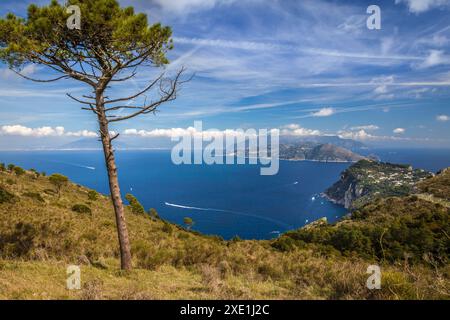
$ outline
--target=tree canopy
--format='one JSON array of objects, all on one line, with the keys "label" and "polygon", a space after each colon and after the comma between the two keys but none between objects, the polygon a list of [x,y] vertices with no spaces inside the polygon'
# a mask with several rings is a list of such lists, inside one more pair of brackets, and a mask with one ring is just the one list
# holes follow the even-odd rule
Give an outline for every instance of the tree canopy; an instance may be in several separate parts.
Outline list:
[{"label": "tree canopy", "polygon": [[[136,75],[138,67],[145,66],[157,67],[170,63],[165,54],[173,48],[171,28],[157,23],[150,25],[145,14],[135,13],[133,7],[121,8],[117,0],[69,0],[66,5],[75,5],[80,8],[81,18],[81,30],[67,28],[67,21],[72,14],[63,6],[54,0],[47,6],[29,5],[27,19],[18,17],[10,13],[4,19],[0,19],[0,59],[8,64],[12,70],[27,79],[39,82],[49,82],[71,78],[89,84],[96,93],[103,93],[111,84],[128,80]],[[102,112],[96,108],[98,95],[83,95],[83,98],[69,97],[86,106],[82,109],[90,110],[100,116],[104,114],[109,123],[129,119],[139,115],[154,112],[160,104],[176,99],[176,91],[185,68],[181,68],[174,77],[168,78],[162,73],[140,91],[128,96],[115,99],[104,98]],[[50,79],[35,79],[20,73],[21,69],[29,63],[48,66],[56,75]],[[156,91],[152,100],[144,94],[152,90]],[[134,101],[142,96],[144,101]],[[130,100],[136,104],[123,103]]]},{"label": "tree canopy", "polygon": [[[88,64],[96,70],[109,70],[112,75],[124,68],[132,68],[142,61],[160,65],[168,63],[165,53],[172,48],[171,33],[170,27],[164,27],[158,23],[148,26],[147,17],[144,13],[135,14],[133,7],[121,8],[116,0],[69,0],[67,5],[77,5],[81,10],[82,24],[80,30],[69,30],[66,23],[71,14],[66,12],[66,7],[60,5],[57,1],[53,0],[48,6],[39,7],[35,5],[29,5],[27,19],[20,18],[12,14],[8,14],[5,19],[0,19],[0,57],[7,61],[11,66],[19,66],[28,62],[50,65],[56,64],[55,70],[64,73],[70,68],[68,62],[78,65],[82,63]],[[69,75],[78,79],[92,80],[93,76],[80,69]]]}]

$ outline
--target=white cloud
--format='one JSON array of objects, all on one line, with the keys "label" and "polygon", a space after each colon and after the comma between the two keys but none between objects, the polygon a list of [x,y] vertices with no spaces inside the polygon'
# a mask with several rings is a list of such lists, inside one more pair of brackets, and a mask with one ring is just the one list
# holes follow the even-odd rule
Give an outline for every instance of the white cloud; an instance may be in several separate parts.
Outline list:
[{"label": "white cloud", "polygon": [[449,59],[444,56],[444,51],[440,50],[431,50],[430,49],[429,54],[423,62],[418,65],[419,68],[426,68],[436,66],[442,64],[447,64]]},{"label": "white cloud", "polygon": [[[7,80],[21,78],[16,73],[7,68],[3,68],[1,69],[0,70],[0,78]],[[19,72],[23,75],[28,77],[33,75],[38,69],[39,68],[35,65],[31,64],[26,66]]]},{"label": "white cloud", "polygon": [[313,112],[311,115],[314,117],[327,117],[332,115],[336,112],[335,111],[333,108],[327,107],[325,108],[323,108],[316,112]]},{"label": "white cloud", "polygon": [[362,141],[369,140],[378,140],[377,137],[372,135],[365,131],[366,130],[360,129],[362,130],[352,131],[342,131],[338,132],[338,136],[341,138],[345,139],[362,140]]},{"label": "white cloud", "polygon": [[446,122],[446,121],[450,121],[450,116],[446,115],[438,115],[436,118],[437,121]]},{"label": "white cloud", "polygon": [[393,130],[393,133],[398,134],[404,134],[406,130],[403,128],[397,128]]},{"label": "white cloud", "polygon": [[376,77],[371,80],[371,84],[372,83],[377,86],[374,91],[375,94],[380,95],[377,99],[382,99],[387,96],[388,90],[388,86],[389,84],[393,84],[395,83],[395,79],[393,75],[389,75],[391,76],[384,76]]},{"label": "white cloud", "polygon": [[[123,131],[123,135],[132,136],[137,136],[145,138],[160,138],[162,137],[169,138],[185,136],[212,137],[233,136],[244,136],[244,130],[236,130],[228,129],[224,130],[214,129],[205,130],[201,131],[192,126],[187,128],[179,128],[157,129],[149,130],[127,129]],[[304,128],[297,124],[290,124],[282,127],[279,131],[280,135],[299,136],[311,136],[322,135],[322,132],[318,130]],[[277,130],[279,129],[271,129],[268,131]]]},{"label": "white cloud", "polygon": [[340,30],[341,30],[346,33],[351,33],[357,35],[361,34],[364,29],[366,22],[367,17],[364,15],[352,15],[348,17],[347,17],[344,22],[336,27]]},{"label": "white cloud", "polygon": [[406,3],[408,7],[410,12],[418,14],[424,12],[425,12],[431,9],[444,6],[449,6],[450,2],[449,0],[396,0],[396,4],[402,3]]},{"label": "white cloud", "polygon": [[[413,139],[408,137],[390,136],[372,135],[374,134],[369,133],[365,130],[361,129],[362,130],[352,131],[345,131],[343,130],[338,132],[338,135],[340,138],[357,140],[362,141],[428,141],[428,139],[427,138],[423,138]],[[400,129],[402,128],[397,128]]]},{"label": "white cloud", "polygon": [[31,128],[20,125],[7,125],[0,127],[0,135],[14,136],[33,137],[42,137],[57,136],[80,137],[96,137],[97,135],[96,133],[91,131],[85,130],[73,132],[65,132],[65,128],[61,126],[53,127],[46,126],[35,128]]},{"label": "white cloud", "polygon": [[381,76],[372,78],[370,83],[376,84],[380,84],[382,85],[387,84],[391,84],[395,82],[395,78],[394,75],[391,75],[387,76]]},{"label": "white cloud", "polygon": [[124,135],[133,136],[137,136],[147,138],[159,138],[163,137],[168,138],[172,138],[186,136],[201,137],[208,138],[228,136],[242,136],[245,134],[243,130],[234,130],[230,129],[222,130],[215,129],[205,130],[199,130],[194,127],[190,127],[186,128],[180,128],[158,129],[148,130],[126,129],[123,133]]},{"label": "white cloud", "polygon": [[351,127],[351,130],[365,130],[369,131],[378,130],[379,128],[379,126],[375,125],[363,125],[361,126],[357,126]]},{"label": "white cloud", "polygon": [[68,132],[67,131],[66,136],[79,137],[96,137],[99,135],[95,132],[86,130],[82,130],[80,131],[72,132]]},{"label": "white cloud", "polygon": [[297,124],[289,124],[287,125],[282,127],[281,134],[281,135],[296,136],[313,136],[322,135],[321,131],[317,130],[304,128]]},{"label": "white cloud", "polygon": [[168,12],[180,14],[184,13],[185,14],[193,11],[204,10],[210,9],[218,5],[227,5],[236,1],[234,0],[154,0],[155,3],[160,6],[163,10]]},{"label": "white cloud", "polygon": [[272,43],[261,42],[247,41],[240,41],[230,40],[216,39],[194,38],[178,37],[174,37],[173,39],[175,43],[188,44],[199,46],[208,46],[218,48],[227,48],[247,50],[255,50],[259,51],[264,50],[271,50],[296,49],[291,46],[284,46]]},{"label": "white cloud", "polygon": [[387,93],[387,87],[386,85],[382,85],[378,87],[373,91],[377,94],[383,94]]},{"label": "white cloud", "polygon": [[395,96],[394,94],[383,94],[378,96],[374,99],[379,100],[392,100],[396,97]]},{"label": "white cloud", "polygon": [[435,34],[431,36],[427,36],[419,39],[416,42],[417,45],[423,45],[435,47],[441,47],[446,45],[450,42],[449,38],[443,35],[437,34]]},{"label": "white cloud", "polygon": [[36,137],[53,136],[61,136],[64,132],[64,127],[58,127],[54,128],[46,126],[37,128],[30,128],[20,125],[7,125],[1,127],[0,132],[1,134],[5,135],[28,136]]}]

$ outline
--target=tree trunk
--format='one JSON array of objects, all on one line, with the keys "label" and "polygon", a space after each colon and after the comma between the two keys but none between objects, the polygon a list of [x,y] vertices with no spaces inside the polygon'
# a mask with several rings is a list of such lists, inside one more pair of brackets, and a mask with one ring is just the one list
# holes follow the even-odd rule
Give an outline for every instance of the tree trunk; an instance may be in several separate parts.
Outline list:
[{"label": "tree trunk", "polygon": [[109,134],[108,122],[104,111],[103,98],[101,97],[97,102],[98,119],[100,128],[100,132],[108,175],[111,197],[115,213],[120,250],[121,262],[121,269],[128,270],[132,269],[131,253],[128,232],[126,224],[124,208],[121,195],[118,178],[117,170],[111,138]]}]

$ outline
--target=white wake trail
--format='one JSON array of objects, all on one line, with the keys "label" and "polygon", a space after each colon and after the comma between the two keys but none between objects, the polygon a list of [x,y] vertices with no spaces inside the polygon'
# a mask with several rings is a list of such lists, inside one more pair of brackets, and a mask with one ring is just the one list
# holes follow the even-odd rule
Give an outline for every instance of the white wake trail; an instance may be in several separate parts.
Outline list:
[{"label": "white wake trail", "polygon": [[235,211],[222,209],[210,208],[204,208],[191,206],[187,206],[178,204],[168,203],[170,202],[165,202],[165,205],[182,209],[186,209],[204,211],[219,212],[228,213],[236,215],[249,217],[258,219],[273,223],[283,227],[287,229],[291,229],[294,227],[292,226],[284,223],[271,218],[259,216],[257,215],[251,214]]},{"label": "white wake trail", "polygon": [[92,170],[96,170],[96,168],[91,166],[89,166],[78,164],[67,162],[56,161],[52,161],[50,160],[49,162],[57,163],[71,166],[85,169]]}]

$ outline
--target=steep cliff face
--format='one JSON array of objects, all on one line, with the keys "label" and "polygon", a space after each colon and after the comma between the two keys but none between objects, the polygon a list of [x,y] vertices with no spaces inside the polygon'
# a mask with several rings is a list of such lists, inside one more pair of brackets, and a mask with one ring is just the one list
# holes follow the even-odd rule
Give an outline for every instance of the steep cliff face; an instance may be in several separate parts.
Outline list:
[{"label": "steep cliff face", "polygon": [[358,175],[354,175],[351,170],[347,170],[342,173],[339,181],[334,184],[330,188],[326,190],[325,194],[328,198],[334,202],[343,206],[348,209],[350,209],[354,201],[364,196],[368,193],[368,190],[364,188],[364,186],[360,184],[360,178]]},{"label": "steep cliff face", "polygon": [[347,169],[342,173],[339,181],[325,191],[325,195],[334,202],[343,206],[348,209],[355,209],[361,206],[377,197],[400,196],[410,194],[416,192],[416,184],[421,181],[432,176],[432,174],[423,170],[413,170],[410,166],[378,162],[367,160],[361,160]]}]

